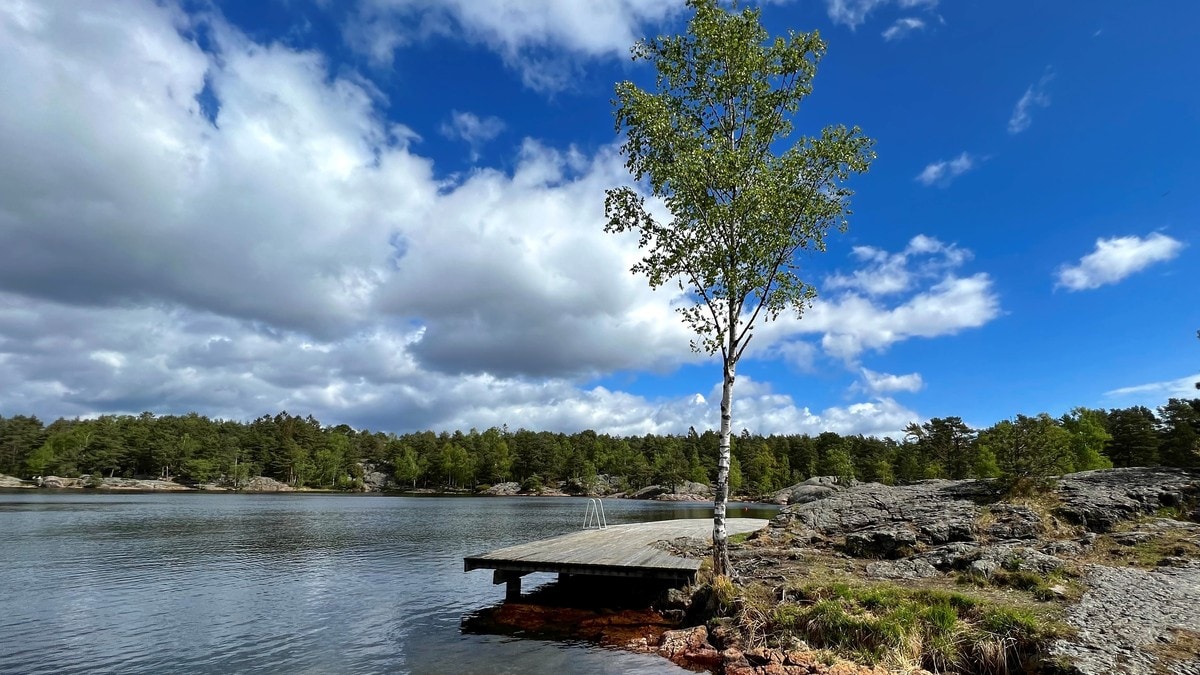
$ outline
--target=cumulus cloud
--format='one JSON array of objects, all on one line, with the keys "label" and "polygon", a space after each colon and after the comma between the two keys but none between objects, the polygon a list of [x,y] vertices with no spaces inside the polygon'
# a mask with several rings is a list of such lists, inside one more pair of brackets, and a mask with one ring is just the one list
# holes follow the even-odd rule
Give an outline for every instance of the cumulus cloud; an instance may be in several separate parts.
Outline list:
[{"label": "cumulus cloud", "polygon": [[928,10],[934,10],[938,4],[938,0],[826,0],[826,4],[828,16],[834,23],[843,24],[853,29],[865,22],[868,15],[877,9],[892,4],[904,9],[921,8]]},{"label": "cumulus cloud", "polygon": [[958,156],[948,160],[940,160],[929,164],[916,176],[916,180],[926,186],[947,187],[953,180],[971,170],[977,165],[977,158],[965,151]]},{"label": "cumulus cloud", "polygon": [[871,296],[883,296],[909,291],[920,280],[939,278],[947,272],[962,265],[973,257],[971,252],[956,245],[944,243],[935,238],[924,235],[917,235],[910,240],[905,249],[897,253],[891,253],[879,248],[868,246],[857,246],[852,249],[852,256],[863,266],[849,274],[837,273],[826,279],[823,285],[826,290],[855,290]]},{"label": "cumulus cloud", "polygon": [[916,392],[921,390],[924,385],[923,379],[919,373],[911,373],[903,375],[898,375],[873,371],[862,367],[861,372],[863,380],[862,387],[867,391],[874,394],[879,394],[895,392]]},{"label": "cumulus cloud", "polygon": [[881,33],[882,37],[887,41],[902,39],[915,31],[923,29],[925,25],[924,21],[918,18],[912,17],[905,17],[897,20],[888,28]]},{"label": "cumulus cloud", "polygon": [[349,42],[378,61],[389,64],[396,48],[433,35],[446,35],[480,44],[500,55],[508,66],[521,73],[524,83],[535,90],[555,90],[566,86],[574,70],[572,59],[627,55],[631,46],[643,36],[644,24],[660,22],[680,12],[683,4],[669,0],[614,0],[603,2],[588,0],[512,0],[500,3],[471,0],[362,0],[356,16],[344,30]]},{"label": "cumulus cloud", "polygon": [[441,129],[442,134],[448,137],[465,141],[470,147],[473,161],[479,159],[479,149],[487,142],[497,137],[505,129],[505,124],[500,118],[493,116],[481,117],[469,112],[461,112],[456,110],[451,112],[450,119],[442,124]]},{"label": "cumulus cloud", "polygon": [[[0,294],[0,388],[5,408],[56,416],[89,416],[104,413],[181,413],[198,409],[213,417],[244,420],[269,411],[288,410],[375,430],[462,429],[504,425],[567,432],[588,428],[616,434],[681,433],[689,427],[716,428],[719,422],[720,384],[707,390],[658,400],[602,387],[582,388],[567,378],[532,379],[477,373],[451,375],[424,369],[408,349],[421,339],[419,328],[408,333],[377,331],[338,341],[320,342],[299,335],[264,332],[236,319],[156,307],[114,308],[55,306],[10,294]],[[741,377],[736,398],[737,426],[761,433],[854,433],[894,435],[918,414],[888,398],[813,411],[764,383]]]},{"label": "cumulus cloud", "polygon": [[1097,239],[1094,251],[1082,257],[1077,265],[1065,265],[1059,269],[1056,286],[1066,288],[1071,291],[1088,290],[1115,283],[1156,263],[1169,260],[1177,256],[1184,246],[1182,242],[1160,233],[1154,233],[1144,238],[1135,235]]},{"label": "cumulus cloud", "polygon": [[768,355],[781,355],[780,344],[818,334],[823,352],[857,370],[861,356],[868,351],[883,352],[893,344],[915,338],[932,338],[957,334],[963,330],[981,327],[999,315],[1000,303],[989,275],[983,272],[960,277],[960,268],[973,257],[970,251],[925,235],[917,235],[898,254],[867,246],[856,247],[851,254],[862,267],[853,272],[832,274],[821,286],[822,294],[799,319],[786,316],[761,327],[756,338],[777,346]]},{"label": "cumulus cloud", "polygon": [[1032,109],[1039,107],[1044,108],[1050,106],[1050,98],[1046,90],[1049,83],[1054,77],[1053,72],[1047,72],[1038,82],[1028,87],[1016,104],[1008,123],[1008,132],[1013,135],[1023,132],[1032,124]]},{"label": "cumulus cloud", "polygon": [[[588,155],[527,140],[508,171],[481,168],[446,183],[413,147],[411,130],[379,114],[385,103],[368,80],[332,69],[318,53],[258,43],[215,16],[193,17],[166,3],[116,0],[65,9],[48,4],[0,5],[0,90],[24,92],[0,106],[0,409],[50,416],[149,411],[244,419],[283,409],[373,429],[466,428],[501,424],[568,431],[589,427],[614,433],[678,432],[717,423],[714,392],[684,392],[661,400],[584,384],[590,377],[620,371],[668,370],[701,360],[687,349],[689,335],[672,309],[683,298],[676,290],[653,291],[627,271],[638,255],[635,241],[603,234],[603,189],[628,181],[620,156],[611,147]],[[881,280],[898,255],[863,246],[839,293],[817,305],[804,322],[780,322],[779,340],[762,340],[800,368],[817,356],[816,342],[843,358],[914,336],[950,334],[982,316],[992,294],[985,274],[961,279],[954,273],[961,250],[920,236],[903,251],[904,290],[887,292]],[[739,383],[738,424],[762,432],[889,433],[918,416],[885,396],[816,411],[745,377]],[[207,33],[204,49],[189,36]]]}]

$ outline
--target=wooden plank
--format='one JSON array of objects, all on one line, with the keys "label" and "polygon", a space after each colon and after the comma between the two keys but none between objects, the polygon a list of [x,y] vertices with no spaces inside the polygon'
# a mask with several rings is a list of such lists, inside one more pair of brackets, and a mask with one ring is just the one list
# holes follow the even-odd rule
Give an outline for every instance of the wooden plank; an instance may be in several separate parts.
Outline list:
[{"label": "wooden plank", "polygon": [[[603,530],[584,530],[544,540],[499,549],[464,559],[464,570],[489,569],[517,572],[549,572],[611,576],[637,576],[649,578],[689,578],[698,570],[701,560],[678,557],[654,546],[656,542],[686,537],[711,541],[712,520],[703,519],[683,519],[611,526]],[[766,526],[768,521],[762,519],[732,518],[727,520],[727,529],[730,535],[754,531]]]}]

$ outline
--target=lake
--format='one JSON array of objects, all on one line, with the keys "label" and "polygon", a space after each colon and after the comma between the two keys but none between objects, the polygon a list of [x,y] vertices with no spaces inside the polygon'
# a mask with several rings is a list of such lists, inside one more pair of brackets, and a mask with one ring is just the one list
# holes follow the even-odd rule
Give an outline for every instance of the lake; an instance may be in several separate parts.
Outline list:
[{"label": "lake", "polygon": [[[587,500],[574,498],[477,498],[307,494],[112,494],[88,492],[0,491],[0,673],[445,673],[683,673],[667,660],[590,645],[463,633],[463,617],[502,601],[505,587],[492,585],[490,571],[462,572],[463,556],[581,529]],[[711,504],[610,500],[604,502],[609,524],[692,517],[711,517]],[[731,515],[771,517],[774,508],[731,504]],[[531,574],[524,582],[526,592],[555,577]]]}]

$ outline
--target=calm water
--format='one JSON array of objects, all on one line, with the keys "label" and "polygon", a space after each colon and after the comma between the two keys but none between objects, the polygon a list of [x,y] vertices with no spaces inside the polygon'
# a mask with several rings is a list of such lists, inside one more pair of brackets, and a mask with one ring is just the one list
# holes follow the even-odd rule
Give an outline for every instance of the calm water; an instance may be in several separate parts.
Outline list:
[{"label": "calm water", "polygon": [[[492,586],[490,571],[462,572],[463,556],[580,529],[587,500],[567,498],[423,498],[328,495],[117,494],[29,492],[0,492],[0,673],[501,673],[685,673],[663,659],[586,645],[462,633],[463,616],[502,601],[504,586]],[[686,517],[711,517],[711,505],[606,500],[609,524]],[[731,515],[769,517],[772,511],[731,506]],[[524,585],[526,591],[554,577],[530,574]]]}]

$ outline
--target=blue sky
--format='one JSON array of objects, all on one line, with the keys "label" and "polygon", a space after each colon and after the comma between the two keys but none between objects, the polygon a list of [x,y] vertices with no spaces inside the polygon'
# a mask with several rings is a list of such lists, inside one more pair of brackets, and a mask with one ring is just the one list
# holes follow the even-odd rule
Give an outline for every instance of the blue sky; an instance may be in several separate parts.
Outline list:
[{"label": "blue sky", "polygon": [[[609,101],[619,79],[650,85],[650,69],[627,57],[634,39],[683,30],[688,13],[677,0],[264,0],[260,2],[26,2],[0,1],[0,313],[0,415],[76,416],[149,411],[247,419],[282,410],[377,430],[512,428],[673,433],[716,426],[720,365],[688,351],[688,333],[671,311],[672,289],[654,292],[628,272],[636,242],[602,233],[604,189],[626,183]],[[832,123],[856,124],[877,141],[875,165],[856,181],[850,230],[801,262],[821,298],[802,319],[783,319],[758,332],[735,391],[735,427],[763,433],[895,433],[910,421],[957,414],[978,427],[1017,414],[1161,404],[1170,396],[1192,396],[1199,375],[1200,93],[1200,6],[1187,2],[996,3],[925,0],[777,0],[762,7],[770,32],[819,30],[830,48],[795,126],[809,135]]]}]

